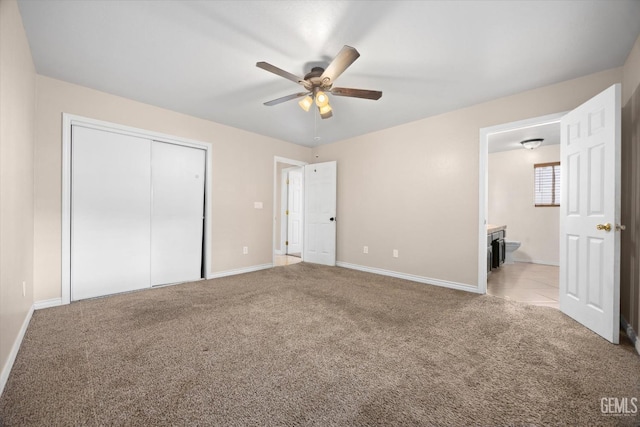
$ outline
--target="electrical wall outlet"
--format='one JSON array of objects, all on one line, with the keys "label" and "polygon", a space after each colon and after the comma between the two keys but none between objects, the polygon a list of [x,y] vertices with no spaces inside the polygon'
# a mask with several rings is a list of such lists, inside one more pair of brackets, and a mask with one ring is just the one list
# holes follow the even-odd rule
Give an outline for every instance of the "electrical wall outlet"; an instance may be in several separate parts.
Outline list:
[{"label": "electrical wall outlet", "polygon": [[246,254],[244,255],[248,254],[248,247],[244,246],[243,249],[243,254]]},{"label": "electrical wall outlet", "polygon": [[398,258],[399,257],[399,253],[397,249],[394,249],[393,252],[393,256],[394,258]]},{"label": "electrical wall outlet", "polygon": [[363,251],[364,254],[368,254],[369,250],[368,246],[364,246]]}]

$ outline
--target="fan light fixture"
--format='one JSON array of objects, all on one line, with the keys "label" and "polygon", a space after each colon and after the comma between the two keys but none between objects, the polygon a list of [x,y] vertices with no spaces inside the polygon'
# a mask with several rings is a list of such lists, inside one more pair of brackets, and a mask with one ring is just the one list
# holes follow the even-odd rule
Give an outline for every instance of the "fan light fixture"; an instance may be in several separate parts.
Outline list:
[{"label": "fan light fixture", "polygon": [[323,119],[328,118],[332,116],[332,110],[331,106],[327,103],[327,104],[321,107],[319,107],[319,111],[320,115]]},{"label": "fan light fixture", "polygon": [[330,113],[332,110],[331,106],[328,104],[318,108],[321,115],[324,114]]},{"label": "fan light fixture", "polygon": [[326,93],[320,90],[316,90],[313,96],[308,95],[299,102],[300,107],[305,111],[308,112],[314,100],[320,114],[323,119],[328,118],[332,116],[332,109],[329,103],[329,99]]},{"label": "fan light fixture", "polygon": [[313,102],[313,100],[311,96],[306,96],[306,97],[302,99],[299,103],[300,107],[305,111],[308,112]]},{"label": "fan light fixture", "polygon": [[532,139],[528,139],[523,141],[521,141],[522,146],[526,149],[532,150],[539,147],[544,139],[542,138],[536,138]]},{"label": "fan light fixture", "polygon": [[328,105],[329,100],[327,95],[322,91],[318,90],[316,94],[315,95],[315,101],[316,105],[320,108],[322,108]]}]

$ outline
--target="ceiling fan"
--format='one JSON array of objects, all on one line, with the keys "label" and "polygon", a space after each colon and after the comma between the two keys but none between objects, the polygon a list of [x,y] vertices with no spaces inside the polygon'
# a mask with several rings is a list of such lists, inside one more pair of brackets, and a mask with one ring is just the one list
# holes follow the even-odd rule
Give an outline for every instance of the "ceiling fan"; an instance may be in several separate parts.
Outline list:
[{"label": "ceiling fan", "polygon": [[323,120],[332,117],[332,110],[327,93],[339,96],[378,100],[382,95],[381,91],[333,87],[335,80],[361,55],[355,48],[345,45],[338,54],[325,69],[321,67],[313,67],[311,71],[302,78],[274,66],[266,62],[257,62],[256,66],[304,86],[305,91],[272,100],[264,103],[264,105],[271,106],[298,98],[304,97],[299,103],[301,108],[308,112],[314,100]]}]

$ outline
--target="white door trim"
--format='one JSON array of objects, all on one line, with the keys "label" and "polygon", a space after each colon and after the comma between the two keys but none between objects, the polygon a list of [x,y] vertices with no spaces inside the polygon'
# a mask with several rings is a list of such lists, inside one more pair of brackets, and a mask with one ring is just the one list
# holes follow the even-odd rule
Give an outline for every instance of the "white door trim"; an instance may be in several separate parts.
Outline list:
[{"label": "white door trim", "polygon": [[524,128],[559,122],[560,120],[567,112],[561,112],[543,116],[497,125],[480,129],[479,136],[479,187],[478,232],[478,293],[485,294],[487,285],[487,237],[486,233],[488,196],[488,140],[490,135],[514,130]]},{"label": "white door trim", "polygon": [[202,149],[206,151],[206,159],[205,172],[206,176],[205,187],[206,198],[205,203],[205,245],[204,249],[205,265],[205,278],[211,270],[211,262],[209,254],[211,254],[211,186],[212,152],[210,144],[203,142],[113,123],[70,114],[63,112],[62,119],[62,246],[61,304],[69,304],[71,299],[71,282],[70,278],[71,266],[71,246],[70,242],[71,218],[71,126],[75,125],[145,138],[158,141]]},{"label": "white door trim", "polygon": [[273,175],[273,213],[272,236],[272,264],[275,265],[276,259],[276,242],[280,237],[276,235],[276,227],[278,220],[278,213],[281,207],[277,204],[278,196],[278,163],[288,164],[292,166],[301,167],[307,165],[308,162],[301,161],[278,156],[274,156]]}]

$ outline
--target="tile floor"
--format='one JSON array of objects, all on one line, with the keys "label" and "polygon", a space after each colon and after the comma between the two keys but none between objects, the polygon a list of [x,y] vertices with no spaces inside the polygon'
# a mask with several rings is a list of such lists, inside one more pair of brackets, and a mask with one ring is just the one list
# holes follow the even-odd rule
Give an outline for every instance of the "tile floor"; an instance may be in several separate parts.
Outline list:
[{"label": "tile floor", "polygon": [[559,287],[559,267],[554,266],[517,262],[513,264],[505,264],[489,274],[487,285],[487,294],[535,305],[552,307],[558,309]]},{"label": "tile floor", "polygon": [[274,266],[283,266],[296,264],[303,261],[300,257],[299,257],[288,255],[276,255],[275,258],[275,262]]}]

